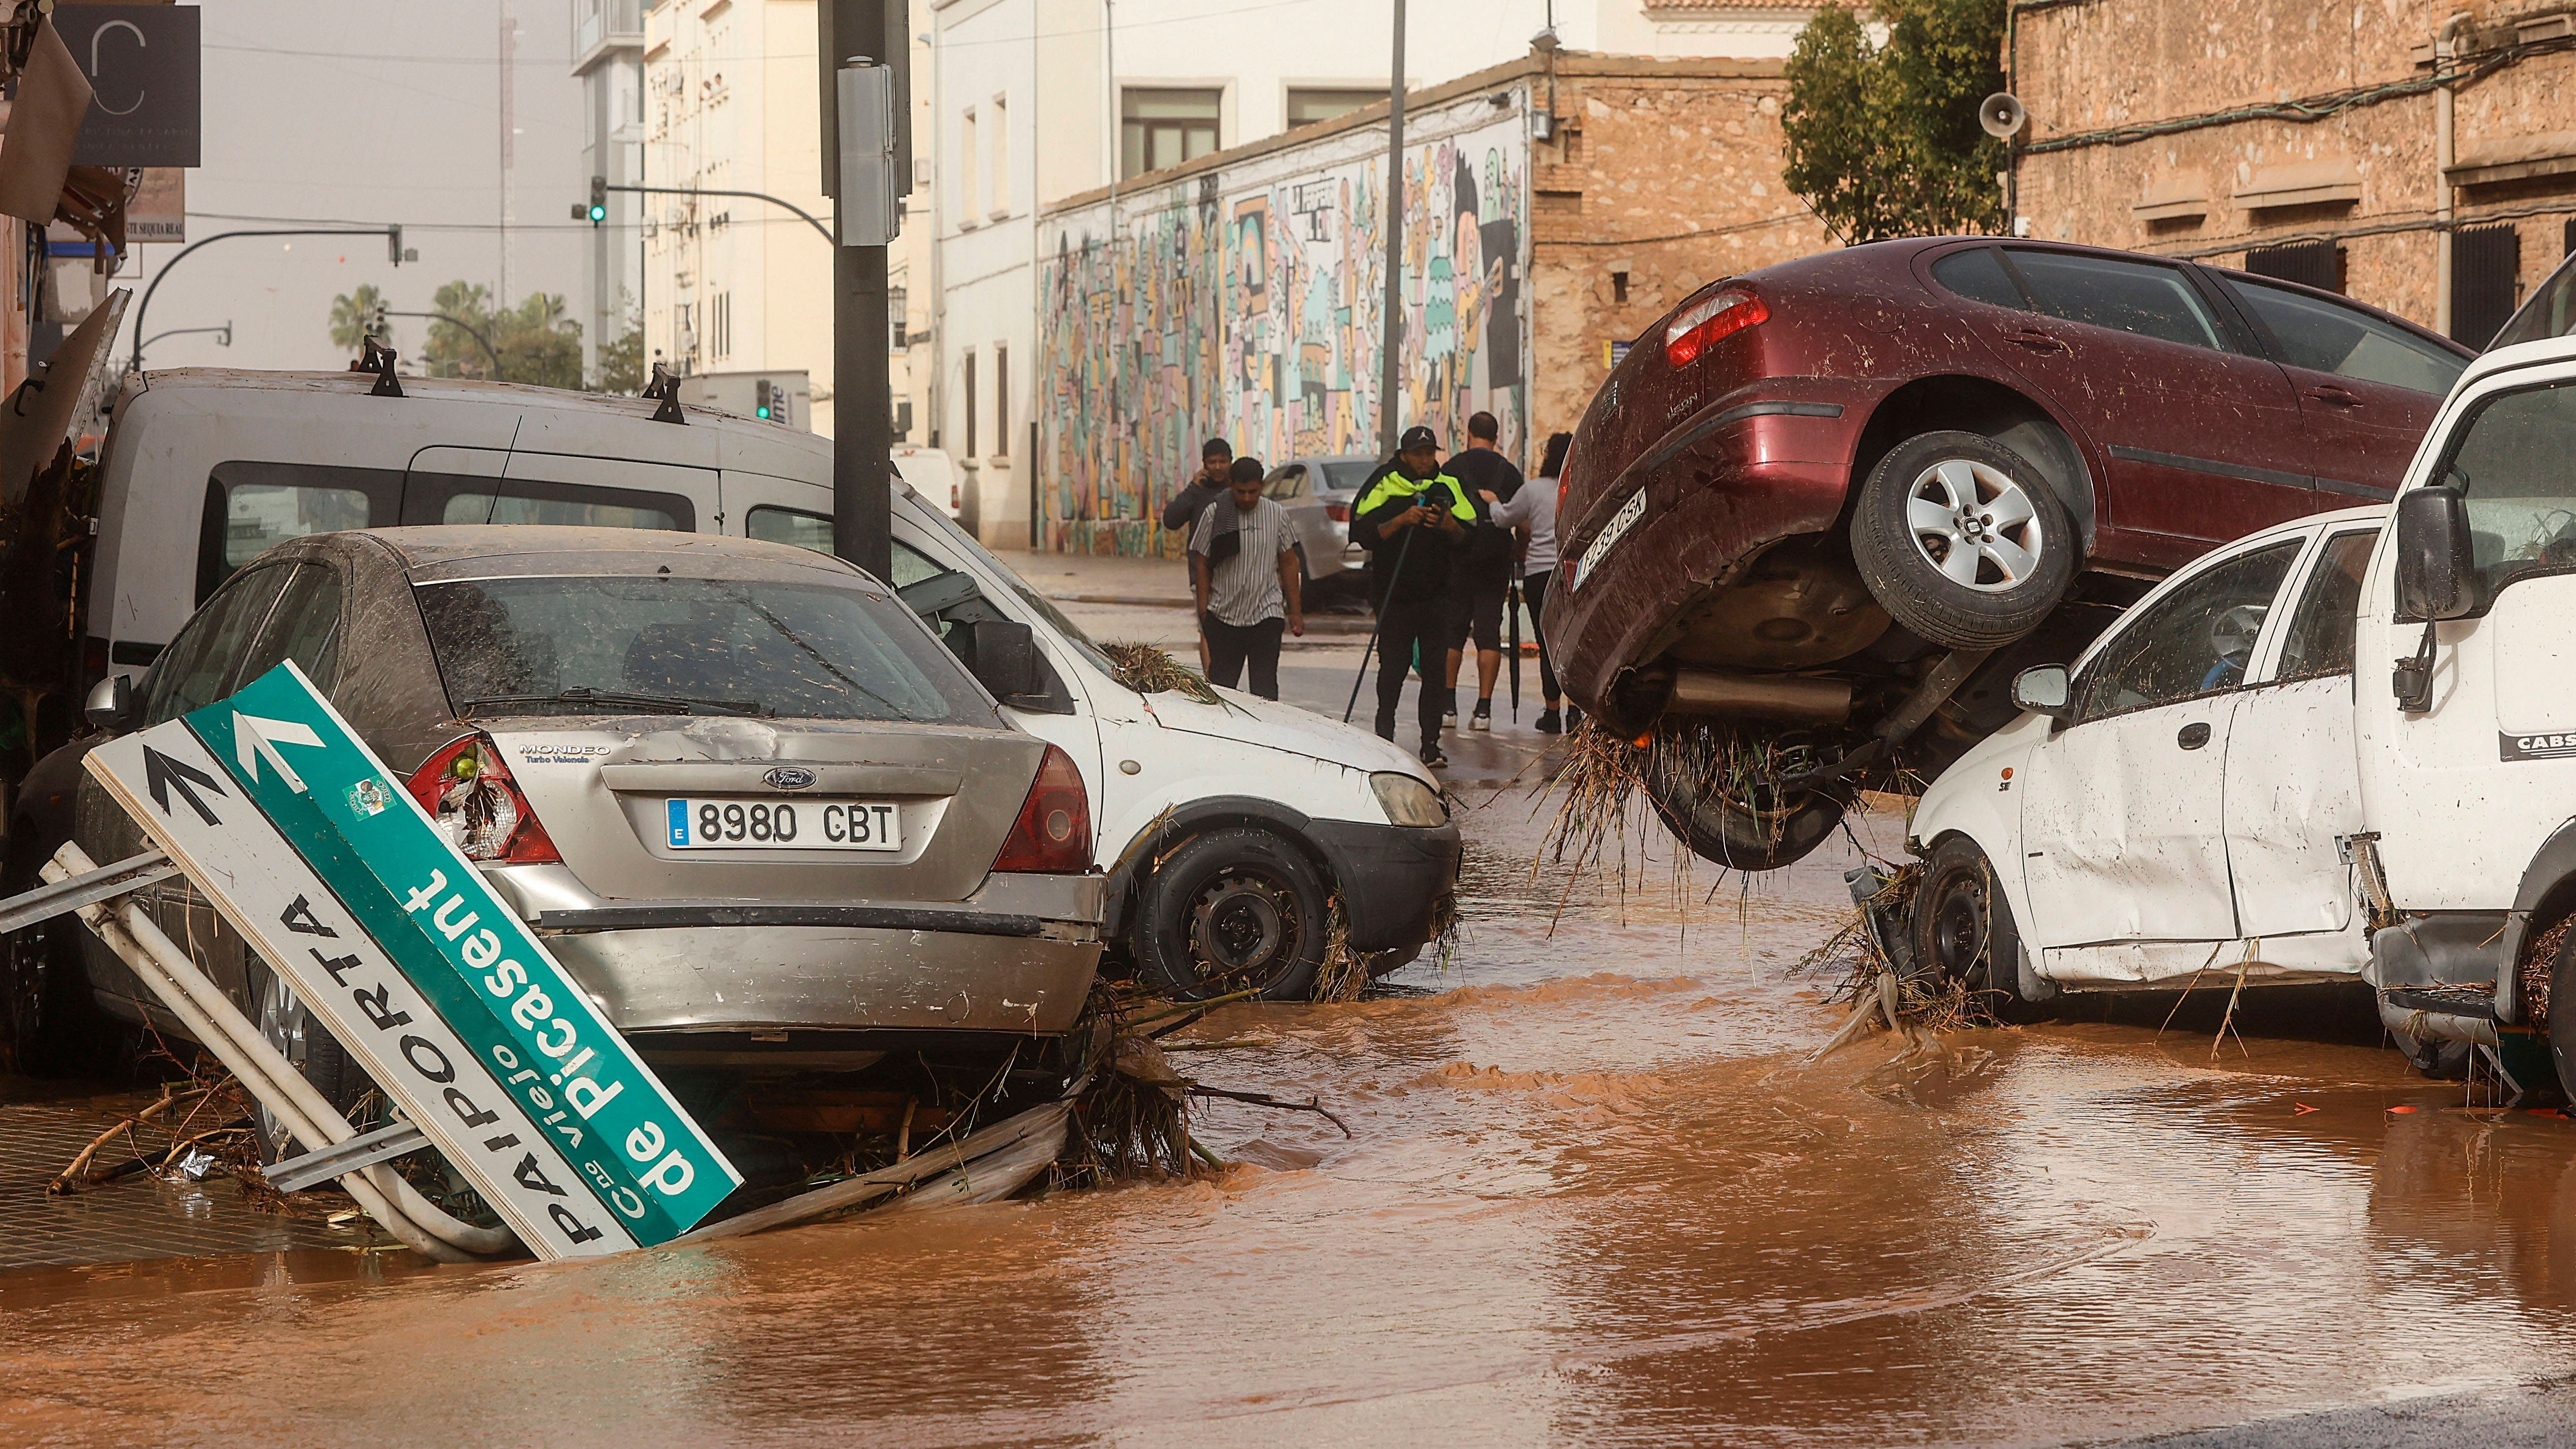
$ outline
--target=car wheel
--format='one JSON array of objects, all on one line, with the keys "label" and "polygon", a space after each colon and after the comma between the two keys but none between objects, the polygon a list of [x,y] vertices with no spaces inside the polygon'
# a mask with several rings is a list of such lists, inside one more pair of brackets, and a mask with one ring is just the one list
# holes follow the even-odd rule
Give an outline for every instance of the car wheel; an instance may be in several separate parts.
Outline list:
[{"label": "car wheel", "polygon": [[1720,778],[1718,770],[1690,768],[1688,751],[1661,748],[1651,753],[1639,781],[1668,829],[1697,855],[1717,864],[1748,873],[1775,870],[1804,857],[1830,837],[1843,818],[1843,801],[1823,791],[1799,791],[1780,798],[1758,789],[1745,791]]},{"label": "car wheel", "polygon": [[[349,1058],[344,1048],[314,1019],[283,977],[261,964],[257,974],[261,977],[257,1021],[264,1038],[302,1072],[306,1080],[335,1108],[346,1115],[373,1086],[368,1076]],[[298,1144],[267,1103],[255,1101],[253,1116],[264,1164],[269,1166],[320,1144]]]},{"label": "car wheel", "polygon": [[1853,553],[1867,587],[1897,623],[1926,641],[1956,649],[1990,649],[2011,642],[2036,627],[2060,602],[2075,573],[2078,545],[2065,507],[2025,459],[1982,435],[1947,430],[1909,438],[1882,458],[1861,488],[1851,531]]},{"label": "car wheel", "polygon": [[1995,1016],[2006,1021],[2028,1020],[2040,1013],[2020,992],[2021,944],[2010,907],[1983,852],[1966,837],[1954,837],[1936,846],[1923,868],[1914,895],[1910,931],[1916,977],[1940,986],[1958,983],[1982,997]]},{"label": "car wheel", "polygon": [[1304,1000],[1310,995],[1327,949],[1328,896],[1318,872],[1297,848],[1265,830],[1231,827],[1200,834],[1173,851],[1144,883],[1134,953],[1144,982],[1176,1000],[1201,1000],[1251,989],[1263,1000]]},{"label": "car wheel", "polygon": [[129,1054],[120,1029],[97,1005],[73,934],[86,928],[70,917],[59,917],[7,935],[0,961],[0,1028],[5,1028],[8,1061],[14,1071],[30,1077],[55,1078],[120,1075],[119,1068]]},{"label": "car wheel", "polygon": [[2559,1080],[2569,1101],[2576,1104],[2576,930],[2570,930],[2562,941],[2551,969],[2547,1033]]}]

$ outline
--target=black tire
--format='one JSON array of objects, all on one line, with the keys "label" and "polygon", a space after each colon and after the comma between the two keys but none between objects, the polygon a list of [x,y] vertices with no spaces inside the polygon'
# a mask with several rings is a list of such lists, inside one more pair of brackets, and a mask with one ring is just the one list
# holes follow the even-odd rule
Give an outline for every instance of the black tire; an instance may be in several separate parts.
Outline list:
[{"label": "black tire", "polygon": [[2000,1021],[2028,1021],[2043,1013],[2021,994],[2020,968],[2022,945],[2009,905],[1982,850],[1966,837],[1953,837],[1938,844],[1925,863],[1913,897],[1909,932],[1916,976],[1945,986],[1956,981],[1982,997]]},{"label": "black tire", "polygon": [[1802,791],[1782,800],[1747,800],[1729,797],[1716,781],[1676,765],[1682,751],[1658,750],[1652,754],[1640,782],[1669,830],[1702,859],[1747,873],[1778,869],[1801,859],[1829,839],[1843,818],[1845,802],[1823,791]]},{"label": "black tire", "polygon": [[[264,962],[255,962],[252,974],[259,983],[251,1014],[268,1040],[298,1065],[302,1075],[334,1108],[347,1116],[372,1089],[372,1080]],[[293,1138],[264,1106],[254,1106],[252,1120],[258,1136],[264,1165],[272,1165],[313,1147]]]},{"label": "black tire", "polygon": [[2562,1090],[2571,1104],[2576,1104],[2576,930],[2570,930],[2562,941],[2551,969],[2550,1004],[2546,1025],[2551,1049]]},{"label": "black tire", "polygon": [[1851,528],[1852,552],[1867,587],[1898,624],[1927,641],[1955,649],[1991,649],[2012,642],[2036,627],[2060,603],[2076,572],[2079,548],[2065,505],[2024,458],[1983,435],[1946,430],[1908,438],[1882,458],[1861,487]]},{"label": "black tire", "polygon": [[130,1034],[99,1007],[82,963],[75,934],[85,928],[69,916],[57,918],[7,935],[0,957],[0,1028],[5,1028],[6,1057],[0,1064],[27,1076],[39,1078],[118,1077],[131,1055],[125,1037]]},{"label": "black tire", "polygon": [[1255,987],[1261,1000],[1305,1000],[1311,993],[1328,947],[1329,895],[1316,868],[1295,846],[1268,831],[1233,826],[1197,835],[1170,853],[1142,886],[1133,949],[1142,981],[1176,1000],[1202,1000]]}]

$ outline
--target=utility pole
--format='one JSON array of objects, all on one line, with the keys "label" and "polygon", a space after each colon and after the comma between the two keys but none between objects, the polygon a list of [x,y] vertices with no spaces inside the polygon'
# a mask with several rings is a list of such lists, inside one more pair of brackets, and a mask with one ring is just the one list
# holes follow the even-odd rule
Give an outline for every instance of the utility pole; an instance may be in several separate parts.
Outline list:
[{"label": "utility pole", "polygon": [[1402,228],[1404,215],[1403,136],[1405,92],[1405,0],[1393,0],[1393,50],[1390,83],[1390,114],[1385,213],[1383,219],[1385,246],[1380,382],[1381,455],[1393,456],[1401,432],[1399,408],[1402,334]]},{"label": "utility pole", "polygon": [[833,545],[835,554],[884,581],[891,573],[890,486],[892,422],[890,387],[887,245],[901,219],[901,199],[910,189],[908,106],[909,31],[906,0],[826,0],[818,9],[824,190],[836,199],[837,241],[834,263],[834,350]]}]

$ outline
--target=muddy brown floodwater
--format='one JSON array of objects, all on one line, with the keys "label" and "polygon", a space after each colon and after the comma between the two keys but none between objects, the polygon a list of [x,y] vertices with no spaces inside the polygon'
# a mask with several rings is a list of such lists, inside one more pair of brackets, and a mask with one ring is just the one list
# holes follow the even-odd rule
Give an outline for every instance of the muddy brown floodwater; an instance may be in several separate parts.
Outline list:
[{"label": "muddy brown floodwater", "polygon": [[1955,1034],[1946,1066],[1899,1069],[1882,1041],[1804,1065],[1839,1017],[1786,968],[1842,919],[1841,860],[1828,855],[1689,913],[1688,934],[1660,869],[1630,898],[1586,885],[1548,934],[1562,876],[1528,873],[1538,829],[1510,802],[1473,816],[1468,942],[1455,963],[1405,972],[1411,994],[1341,1006],[1230,1009],[1191,1036],[1258,1043],[1178,1058],[1208,1079],[1334,1105],[1354,1137],[1312,1117],[1231,1108],[1203,1115],[1199,1133],[1238,1165],[1215,1181],[1138,1186],[573,1266],[428,1269],[325,1252],[0,1274],[0,1439],[437,1443],[1389,1442],[1842,1444],[2088,1442],[2523,1381],[2571,1362],[2576,1242],[2576,1122],[2460,1109],[2459,1089],[2420,1081],[2372,1045],[2255,1035],[2211,1063],[2208,1031],[2101,1022]]}]

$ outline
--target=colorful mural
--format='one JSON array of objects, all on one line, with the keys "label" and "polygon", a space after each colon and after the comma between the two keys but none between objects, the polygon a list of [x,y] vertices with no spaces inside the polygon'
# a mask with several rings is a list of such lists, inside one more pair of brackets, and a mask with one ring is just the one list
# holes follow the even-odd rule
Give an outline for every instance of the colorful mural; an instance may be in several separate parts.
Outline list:
[{"label": "colorful mural", "polygon": [[[1344,134],[1181,183],[1120,198],[1116,236],[1106,202],[1050,218],[1055,247],[1043,266],[1041,484],[1049,547],[1077,552],[1177,553],[1182,545],[1155,523],[1160,507],[1197,467],[1201,441],[1223,435],[1239,452],[1274,462],[1301,455],[1376,452],[1384,248],[1384,152],[1366,156],[1361,135]],[[1495,114],[1484,96],[1409,123],[1428,139],[1406,149],[1403,215],[1402,425],[1429,424],[1457,448],[1470,413],[1491,410],[1503,424],[1501,446],[1516,457],[1526,451],[1527,127],[1519,111],[1443,135],[1443,128]]]}]

